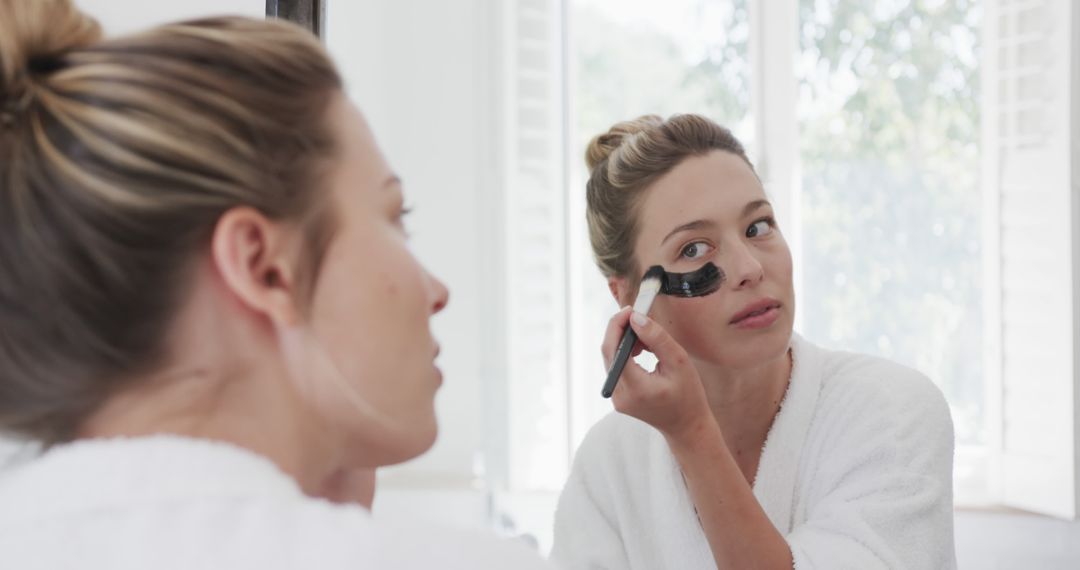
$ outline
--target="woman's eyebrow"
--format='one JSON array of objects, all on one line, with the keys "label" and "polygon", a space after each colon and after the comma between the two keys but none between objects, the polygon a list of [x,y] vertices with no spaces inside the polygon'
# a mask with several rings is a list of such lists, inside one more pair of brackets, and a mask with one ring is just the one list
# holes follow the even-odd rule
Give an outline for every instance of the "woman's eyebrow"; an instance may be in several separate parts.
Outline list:
[{"label": "woman's eyebrow", "polygon": [[750,202],[745,206],[742,213],[742,217],[745,217],[757,210],[763,207],[767,206],[771,206],[771,204],[768,200],[764,199],[759,199]]},{"label": "woman's eyebrow", "polygon": [[661,246],[674,235],[684,231],[700,229],[710,229],[716,226],[716,223],[710,220],[703,219],[699,219],[678,226],[665,236],[661,242]]},{"label": "woman's eyebrow", "polygon": [[[683,231],[703,229],[713,229],[717,224],[711,220],[699,219],[678,226],[665,236],[661,242],[661,246],[673,236]],[[741,217],[745,217],[762,207],[771,206],[770,201],[763,199],[759,199],[750,202],[744,207]]]}]

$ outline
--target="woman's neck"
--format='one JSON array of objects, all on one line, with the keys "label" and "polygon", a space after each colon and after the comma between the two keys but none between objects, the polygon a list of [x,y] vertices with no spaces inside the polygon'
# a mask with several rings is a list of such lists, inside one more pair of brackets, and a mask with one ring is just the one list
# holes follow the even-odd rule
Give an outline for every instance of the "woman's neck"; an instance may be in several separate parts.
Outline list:
[{"label": "woman's neck", "polygon": [[[79,438],[135,437],[164,434],[226,442],[248,450],[267,458],[296,481],[306,494],[319,496],[341,468],[337,463],[338,457],[327,434],[314,433],[317,424],[285,393],[272,387],[253,387],[260,380],[216,375],[206,370],[193,370],[143,379],[128,384],[135,387],[112,396],[80,429]],[[277,382],[264,376],[261,381],[271,383]]]},{"label": "woman's neck", "polygon": [[342,467],[341,441],[310,411],[288,377],[271,328],[227,296],[209,286],[195,289],[178,315],[166,343],[169,348],[169,362],[153,373],[123,382],[128,388],[115,394],[81,426],[79,437],[84,438],[169,434],[228,442],[266,457],[294,479],[307,494],[317,496]]},{"label": "woman's neck", "polygon": [[781,355],[756,367],[737,370],[715,366],[709,363],[695,362],[703,382],[710,409],[720,427],[728,446],[737,457],[745,455],[752,456],[754,465],[786,393],[792,370],[791,352],[789,348]]}]

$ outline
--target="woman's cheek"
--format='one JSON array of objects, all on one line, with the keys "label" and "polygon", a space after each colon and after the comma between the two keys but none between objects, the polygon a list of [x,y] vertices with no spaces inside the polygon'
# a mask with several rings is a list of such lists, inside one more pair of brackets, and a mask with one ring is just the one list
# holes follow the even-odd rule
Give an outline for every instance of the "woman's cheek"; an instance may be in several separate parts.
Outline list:
[{"label": "woman's cheek", "polygon": [[690,299],[681,299],[673,298],[669,299],[663,314],[658,319],[673,338],[689,352],[694,353],[694,348],[708,346],[709,340],[722,325],[719,305],[710,296]]}]

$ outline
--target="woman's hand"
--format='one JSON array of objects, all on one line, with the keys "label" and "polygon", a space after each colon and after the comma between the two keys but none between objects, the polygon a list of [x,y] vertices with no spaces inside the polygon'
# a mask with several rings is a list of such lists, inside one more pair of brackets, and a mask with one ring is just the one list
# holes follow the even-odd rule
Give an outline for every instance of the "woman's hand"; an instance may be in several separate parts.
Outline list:
[{"label": "woman's hand", "polygon": [[626,327],[630,325],[638,336],[638,343],[631,354],[635,356],[645,349],[657,356],[658,364],[651,374],[631,359],[624,369],[612,397],[616,411],[638,418],[655,427],[670,440],[679,441],[697,432],[705,421],[714,422],[698,373],[685,350],[656,322],[644,315],[632,312],[631,307],[623,307],[609,322],[602,346],[605,367],[609,369],[618,345]]}]

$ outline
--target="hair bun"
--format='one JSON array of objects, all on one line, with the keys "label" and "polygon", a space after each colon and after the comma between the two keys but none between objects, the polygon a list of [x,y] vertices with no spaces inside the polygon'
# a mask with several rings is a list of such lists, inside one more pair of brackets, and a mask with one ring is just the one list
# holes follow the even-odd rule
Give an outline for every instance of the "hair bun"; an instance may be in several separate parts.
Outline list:
[{"label": "hair bun", "polygon": [[590,142],[587,148],[585,158],[588,169],[592,171],[597,166],[607,161],[611,154],[622,144],[625,139],[644,131],[663,125],[663,119],[657,115],[645,115],[634,119],[620,122],[615,124],[605,133],[595,136]]},{"label": "hair bun", "polygon": [[27,83],[36,74],[48,72],[55,67],[54,60],[75,49],[93,44],[101,38],[101,28],[95,20],[78,10],[70,0],[0,0],[0,113],[8,112],[25,100]]}]

